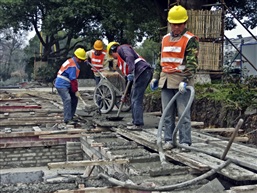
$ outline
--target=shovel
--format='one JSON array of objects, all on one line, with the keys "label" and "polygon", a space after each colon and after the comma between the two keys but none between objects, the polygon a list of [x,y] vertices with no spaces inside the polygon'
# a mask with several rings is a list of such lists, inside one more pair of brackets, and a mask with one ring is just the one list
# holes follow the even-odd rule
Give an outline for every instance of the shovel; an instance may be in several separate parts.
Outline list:
[{"label": "shovel", "polygon": [[89,113],[93,111],[99,110],[98,109],[98,107],[94,105],[89,105],[84,101],[80,95],[77,97],[81,100],[85,107],[84,110]]},{"label": "shovel", "polygon": [[114,121],[120,121],[125,117],[121,117],[119,116],[122,108],[125,101],[125,98],[126,96],[131,83],[132,83],[132,81],[128,81],[127,85],[126,86],[125,90],[121,98],[121,102],[116,116],[114,117],[106,117],[107,120]]}]

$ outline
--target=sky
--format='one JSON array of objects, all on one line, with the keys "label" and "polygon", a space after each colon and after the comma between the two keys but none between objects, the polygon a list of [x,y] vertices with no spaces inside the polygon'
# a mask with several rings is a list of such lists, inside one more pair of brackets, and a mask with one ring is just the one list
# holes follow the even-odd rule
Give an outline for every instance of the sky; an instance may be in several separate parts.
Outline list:
[{"label": "sky", "polygon": [[[225,35],[229,38],[238,38],[237,35],[242,35],[242,37],[247,37],[251,36],[246,29],[237,22],[235,20],[235,22],[237,25],[238,26],[234,29],[229,31],[225,31]],[[253,35],[257,36],[257,27],[253,28],[255,29],[249,29]]]}]

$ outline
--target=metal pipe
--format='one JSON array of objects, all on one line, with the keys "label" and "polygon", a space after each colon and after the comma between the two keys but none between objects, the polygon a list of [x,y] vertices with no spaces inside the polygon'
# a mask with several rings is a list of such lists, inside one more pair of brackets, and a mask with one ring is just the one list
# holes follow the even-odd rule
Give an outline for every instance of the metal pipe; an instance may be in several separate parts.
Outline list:
[{"label": "metal pipe", "polygon": [[249,34],[257,41],[257,38],[247,29],[249,28],[246,28],[242,22],[237,18],[235,14],[232,13],[232,12],[227,6],[224,1],[225,0],[222,0],[222,3],[224,6],[235,19],[245,28],[243,29],[246,29]]},{"label": "metal pipe", "polygon": [[225,158],[235,138],[238,133],[238,131],[241,127],[243,123],[243,119],[240,119],[237,124],[233,133],[230,139],[228,144],[227,145],[227,146],[224,151],[223,155],[221,157],[222,160],[225,160]]},{"label": "metal pipe", "polygon": [[224,36],[235,49],[243,56],[243,59],[244,57],[247,61],[252,67],[253,68],[257,71],[257,68],[245,57],[247,56],[244,56],[238,48],[232,43],[228,37],[224,35]]}]

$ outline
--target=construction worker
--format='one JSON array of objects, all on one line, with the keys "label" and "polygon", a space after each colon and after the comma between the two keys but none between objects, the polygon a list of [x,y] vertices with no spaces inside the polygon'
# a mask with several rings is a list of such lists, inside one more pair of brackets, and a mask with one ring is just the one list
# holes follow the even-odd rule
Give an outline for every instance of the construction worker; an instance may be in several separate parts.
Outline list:
[{"label": "construction worker", "polygon": [[152,78],[153,72],[150,64],[145,61],[142,57],[137,54],[133,48],[129,45],[121,45],[117,42],[110,42],[107,46],[107,52],[110,57],[112,57],[118,61],[118,66],[120,62],[120,64],[127,65],[128,69],[126,71],[126,66],[121,67],[122,71],[127,78],[128,81],[133,81],[133,84],[131,92],[131,100],[132,120],[132,125],[127,127],[128,129],[135,130],[141,130],[144,124],[143,115],[143,103],[144,93],[148,85]]},{"label": "construction worker", "polygon": [[[169,102],[177,92],[181,93],[173,104],[169,109],[164,120],[164,137],[165,143],[162,149],[172,149],[173,147],[172,137],[175,127],[176,109],[179,119],[182,114],[189,100],[190,95],[190,91],[186,89],[187,85],[193,86],[193,78],[198,66],[198,60],[199,42],[196,36],[187,30],[186,25],[188,18],[187,12],[185,8],[179,5],[173,7],[169,10],[167,19],[171,28],[171,32],[165,35],[162,40],[161,59],[159,66],[157,66],[154,72],[153,79],[151,80],[150,87],[155,90],[157,81],[158,83],[158,87],[162,88],[161,92],[162,106],[163,112]],[[190,110],[186,112],[186,113],[181,126],[179,129],[179,143],[185,146],[191,146],[191,121]],[[185,151],[187,149],[181,149]]]},{"label": "construction worker", "polygon": [[94,74],[95,81],[97,86],[101,79],[99,72],[104,70],[103,69],[107,66],[105,65],[108,65],[108,61],[106,56],[106,52],[104,49],[103,43],[101,40],[97,40],[94,42],[93,49],[86,52],[86,60],[92,64],[90,65],[94,66],[91,68]]},{"label": "construction worker", "polygon": [[63,103],[64,119],[64,123],[68,125],[72,125],[76,124],[75,117],[74,117],[76,110],[78,102],[78,98],[80,94],[78,90],[78,83],[77,79],[79,75],[80,71],[80,65],[84,63],[84,61],[86,58],[86,51],[82,48],[77,48],[74,53],[74,56],[63,63],[57,74],[57,77],[55,82],[55,86],[58,92],[58,93],[62,99]]}]

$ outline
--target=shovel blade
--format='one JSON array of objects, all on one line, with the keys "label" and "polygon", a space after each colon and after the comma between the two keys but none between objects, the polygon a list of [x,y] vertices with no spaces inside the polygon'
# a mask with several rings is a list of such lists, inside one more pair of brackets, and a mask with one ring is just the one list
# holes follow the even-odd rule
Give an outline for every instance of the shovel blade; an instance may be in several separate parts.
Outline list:
[{"label": "shovel blade", "polygon": [[106,117],[107,120],[112,121],[120,121],[125,117],[116,116],[114,117]]}]

